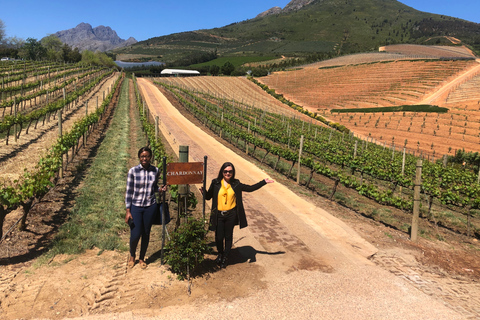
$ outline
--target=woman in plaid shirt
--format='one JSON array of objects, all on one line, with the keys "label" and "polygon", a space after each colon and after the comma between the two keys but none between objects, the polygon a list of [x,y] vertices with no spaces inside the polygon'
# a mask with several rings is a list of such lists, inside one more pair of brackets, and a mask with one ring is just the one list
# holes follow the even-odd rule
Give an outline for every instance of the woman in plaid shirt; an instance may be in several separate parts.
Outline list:
[{"label": "woman in plaid shirt", "polygon": [[150,232],[157,209],[156,197],[155,196],[160,190],[165,191],[167,186],[158,187],[159,169],[150,163],[152,156],[152,150],[146,146],[137,151],[140,164],[130,169],[127,176],[126,197],[125,195],[126,211],[125,222],[129,224],[131,232],[130,241],[130,257],[128,261],[127,266],[131,268],[135,265],[135,254],[138,243],[141,237],[141,243],[139,259],[139,264],[142,269],[146,268],[145,257],[149,242]]}]

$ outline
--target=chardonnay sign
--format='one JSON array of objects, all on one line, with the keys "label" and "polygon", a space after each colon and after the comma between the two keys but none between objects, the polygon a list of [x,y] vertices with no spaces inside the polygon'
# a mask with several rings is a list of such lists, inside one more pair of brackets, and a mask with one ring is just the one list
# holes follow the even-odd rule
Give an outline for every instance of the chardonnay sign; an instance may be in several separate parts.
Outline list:
[{"label": "chardonnay sign", "polygon": [[197,184],[203,182],[204,171],[203,162],[187,162],[185,163],[168,163],[166,176],[167,180],[167,185]]}]

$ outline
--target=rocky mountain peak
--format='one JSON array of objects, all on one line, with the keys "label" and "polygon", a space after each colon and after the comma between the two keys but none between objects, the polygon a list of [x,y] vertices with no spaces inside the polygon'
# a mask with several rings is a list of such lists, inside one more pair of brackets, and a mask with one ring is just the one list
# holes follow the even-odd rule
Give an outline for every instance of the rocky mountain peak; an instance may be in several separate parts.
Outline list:
[{"label": "rocky mountain peak", "polygon": [[284,9],[281,9],[281,8],[277,6],[267,10],[257,15],[256,18],[259,18],[274,14],[289,12],[298,10],[311,3],[316,0],[292,0],[286,5]]},{"label": "rocky mountain peak", "polygon": [[256,18],[259,18],[274,14],[278,14],[278,13],[282,12],[282,8],[276,6],[263,12],[257,15]]},{"label": "rocky mountain peak", "polygon": [[315,0],[292,0],[292,1],[288,3],[282,11],[285,12],[295,11],[300,9],[313,2]]},{"label": "rocky mountain peak", "polygon": [[114,30],[107,26],[100,25],[100,26],[93,28],[90,24],[82,22],[74,28],[56,32],[54,35],[58,37],[63,42],[75,48],[79,48],[80,51],[86,50],[97,51],[106,51],[136,43],[137,41],[131,37],[127,40],[121,39]]}]

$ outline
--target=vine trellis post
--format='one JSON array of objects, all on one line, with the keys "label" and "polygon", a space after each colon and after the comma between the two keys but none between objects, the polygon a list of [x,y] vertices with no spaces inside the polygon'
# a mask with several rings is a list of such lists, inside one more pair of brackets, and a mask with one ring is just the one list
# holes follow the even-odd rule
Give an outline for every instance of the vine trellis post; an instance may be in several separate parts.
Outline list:
[{"label": "vine trellis post", "polygon": [[[63,111],[59,110],[58,115],[58,120],[59,134],[59,138],[63,137],[62,136],[62,112]],[[62,153],[61,159],[61,163],[59,171],[59,177],[62,178],[63,178],[63,155]],[[68,152],[67,150],[67,154],[68,156]]]},{"label": "vine trellis post", "polygon": [[300,181],[301,165],[301,159],[303,146],[304,140],[304,135],[301,135],[300,144],[299,152],[298,163],[297,180],[297,184],[300,185]]},{"label": "vine trellis post", "polygon": [[412,241],[416,242],[418,235],[418,226],[420,206],[420,200],[421,182],[422,168],[423,162],[420,158],[416,164],[416,175],[414,188],[413,211],[412,223],[411,228],[411,232],[410,237]]}]

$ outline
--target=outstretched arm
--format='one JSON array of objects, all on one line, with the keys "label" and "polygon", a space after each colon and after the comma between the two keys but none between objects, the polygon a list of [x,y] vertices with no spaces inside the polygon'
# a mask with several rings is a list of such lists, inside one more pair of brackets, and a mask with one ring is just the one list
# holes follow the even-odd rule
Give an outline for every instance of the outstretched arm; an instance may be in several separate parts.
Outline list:
[{"label": "outstretched arm", "polygon": [[272,183],[275,181],[268,178],[267,178],[263,180],[262,180],[257,183],[253,185],[248,185],[242,184],[242,190],[246,192],[251,192],[255,191],[259,189],[268,183]]}]

